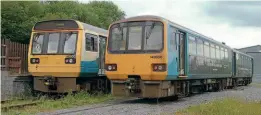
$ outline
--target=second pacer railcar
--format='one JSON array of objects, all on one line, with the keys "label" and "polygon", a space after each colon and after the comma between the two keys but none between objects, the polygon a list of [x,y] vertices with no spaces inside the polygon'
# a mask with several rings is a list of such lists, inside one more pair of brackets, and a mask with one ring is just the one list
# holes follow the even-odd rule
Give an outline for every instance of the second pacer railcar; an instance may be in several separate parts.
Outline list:
[{"label": "second pacer railcar", "polygon": [[[109,33],[106,51],[106,75],[111,81],[112,91],[112,95],[119,96],[131,96],[145,98],[155,98],[171,96],[184,96],[200,92],[218,90],[222,90],[228,87],[231,87],[243,80],[244,83],[249,84],[252,78],[252,73],[250,69],[247,74],[240,74],[240,77],[233,72],[242,68],[238,68],[234,68],[235,63],[234,58],[234,52],[236,52],[224,43],[218,42],[199,33],[158,16],[146,16],[138,16],[120,20],[112,24],[109,29]],[[244,63],[250,65],[246,67],[252,67],[252,58],[246,55],[250,60]]]},{"label": "second pacer railcar", "polygon": [[34,90],[43,92],[64,93],[71,91],[77,91],[82,89],[91,91],[94,90],[103,90],[101,91],[109,90],[110,84],[106,77],[104,73],[104,62],[105,48],[107,37],[107,30],[100,28],[75,20],[49,20],[47,21],[43,21],[36,23],[32,30],[30,45],[28,55],[28,71],[32,74],[33,78]]}]

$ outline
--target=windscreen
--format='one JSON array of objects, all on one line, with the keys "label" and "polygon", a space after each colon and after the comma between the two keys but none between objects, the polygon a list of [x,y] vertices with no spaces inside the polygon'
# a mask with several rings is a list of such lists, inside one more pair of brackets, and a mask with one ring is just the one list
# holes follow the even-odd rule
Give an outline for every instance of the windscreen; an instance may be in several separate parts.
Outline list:
[{"label": "windscreen", "polygon": [[66,53],[75,53],[76,48],[77,34],[78,33],[65,33],[65,40],[63,52]]},{"label": "windscreen", "polygon": [[141,22],[132,22],[120,23],[112,25],[112,26],[110,30],[110,34],[108,50],[113,53],[113,52],[122,53],[135,53],[158,52],[162,50],[163,48],[163,25],[161,22],[153,21],[145,21]]},{"label": "windscreen", "polygon": [[43,45],[44,36],[45,35],[41,33],[37,33],[35,34],[34,35],[33,39],[32,43],[33,41],[32,46],[32,53],[35,54],[41,54]]},{"label": "windscreen", "polygon": [[77,32],[40,32],[34,34],[32,44],[32,54],[74,54],[76,51],[77,36],[78,36]]},{"label": "windscreen", "polygon": [[48,44],[48,48],[47,53],[58,53],[58,46],[60,37],[60,33],[50,33],[49,35]]}]

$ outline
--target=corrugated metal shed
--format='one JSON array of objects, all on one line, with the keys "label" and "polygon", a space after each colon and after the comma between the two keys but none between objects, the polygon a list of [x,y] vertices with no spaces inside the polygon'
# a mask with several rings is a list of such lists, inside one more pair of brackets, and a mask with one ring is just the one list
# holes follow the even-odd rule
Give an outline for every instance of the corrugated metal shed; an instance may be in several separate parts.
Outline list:
[{"label": "corrugated metal shed", "polygon": [[238,50],[247,54],[253,57],[254,61],[254,71],[255,79],[253,81],[261,82],[261,45],[254,45],[256,46],[252,46],[239,49]]}]

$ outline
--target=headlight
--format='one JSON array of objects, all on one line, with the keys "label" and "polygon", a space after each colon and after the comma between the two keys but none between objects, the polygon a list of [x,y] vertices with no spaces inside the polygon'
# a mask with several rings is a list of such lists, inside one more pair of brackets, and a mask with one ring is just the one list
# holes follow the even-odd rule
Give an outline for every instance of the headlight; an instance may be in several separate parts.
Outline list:
[{"label": "headlight", "polygon": [[65,63],[68,64],[75,64],[76,63],[76,59],[74,58],[65,58]]},{"label": "headlight", "polygon": [[73,59],[69,59],[69,62],[72,63],[73,61]]},{"label": "headlight", "polygon": [[39,64],[40,63],[40,59],[38,58],[31,58],[30,60],[31,64]]},{"label": "headlight", "polygon": [[115,64],[106,64],[106,70],[109,71],[117,71],[117,65]]},{"label": "headlight", "polygon": [[167,67],[166,68],[166,64],[152,64],[152,67],[153,71],[161,72],[166,71]]},{"label": "headlight", "polygon": [[111,70],[112,68],[112,66],[110,64],[108,67],[108,70]]}]

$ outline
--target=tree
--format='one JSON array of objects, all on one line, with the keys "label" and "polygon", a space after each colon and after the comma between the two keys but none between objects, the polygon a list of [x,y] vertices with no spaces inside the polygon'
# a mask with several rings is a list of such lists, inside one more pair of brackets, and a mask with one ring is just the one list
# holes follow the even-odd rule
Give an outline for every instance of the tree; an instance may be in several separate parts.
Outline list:
[{"label": "tree", "polygon": [[101,1],[93,1],[88,4],[86,4],[87,7],[91,7],[92,8],[92,12],[96,14],[98,17],[98,19],[100,22],[98,26],[102,27],[107,29],[111,23],[117,20],[119,20],[123,17],[125,17],[125,13],[118,8],[118,6],[116,6],[113,2]]},{"label": "tree", "polygon": [[31,30],[31,29],[36,22],[39,21],[39,17],[42,17],[44,14],[44,6],[40,5],[38,2],[34,2],[22,1],[24,2],[18,1],[4,1],[3,3],[2,1],[1,8],[2,11],[1,16],[1,25],[2,29],[1,30],[2,36],[1,38],[11,39],[12,41],[16,41],[24,43],[28,43]]},{"label": "tree", "polygon": [[107,29],[109,25],[113,22],[118,20],[125,16],[125,13],[118,8],[118,6],[111,2],[105,1],[93,1],[89,3],[85,4],[74,1],[40,1],[42,2],[36,1],[1,1],[1,19],[2,23],[1,24],[1,28],[2,38],[8,39],[19,42],[25,43],[29,43],[30,36],[31,30],[34,24],[39,21],[55,19],[74,19],[96,26]]}]

